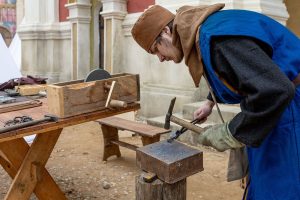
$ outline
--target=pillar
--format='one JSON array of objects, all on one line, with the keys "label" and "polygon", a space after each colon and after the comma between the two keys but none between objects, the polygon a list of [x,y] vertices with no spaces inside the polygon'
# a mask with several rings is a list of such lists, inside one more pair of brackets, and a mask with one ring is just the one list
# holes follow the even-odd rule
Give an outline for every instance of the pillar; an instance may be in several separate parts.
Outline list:
[{"label": "pillar", "polygon": [[71,24],[71,48],[72,50],[71,55],[72,79],[84,79],[90,71],[90,34],[91,12],[91,5],[90,0],[78,0],[68,4],[66,6],[69,10],[69,15],[68,19]]},{"label": "pillar", "polygon": [[123,39],[122,26],[123,21],[127,13],[127,0],[102,0],[103,10],[100,14],[103,16],[104,20],[104,53],[105,51],[104,58],[104,69],[113,74],[119,72],[118,68],[122,63],[122,43]]}]

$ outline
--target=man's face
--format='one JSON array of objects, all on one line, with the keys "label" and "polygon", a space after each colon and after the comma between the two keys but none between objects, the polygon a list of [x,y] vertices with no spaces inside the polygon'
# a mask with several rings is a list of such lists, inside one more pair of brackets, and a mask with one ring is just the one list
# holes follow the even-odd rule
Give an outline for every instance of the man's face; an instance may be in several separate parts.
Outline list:
[{"label": "man's face", "polygon": [[159,37],[161,37],[155,41],[154,42],[151,47],[149,51],[149,53],[154,54],[152,55],[157,55],[159,59],[161,62],[173,60],[176,63],[180,63],[183,58],[183,54],[181,50],[175,47],[172,43],[172,35],[168,26],[166,26],[163,30]]}]

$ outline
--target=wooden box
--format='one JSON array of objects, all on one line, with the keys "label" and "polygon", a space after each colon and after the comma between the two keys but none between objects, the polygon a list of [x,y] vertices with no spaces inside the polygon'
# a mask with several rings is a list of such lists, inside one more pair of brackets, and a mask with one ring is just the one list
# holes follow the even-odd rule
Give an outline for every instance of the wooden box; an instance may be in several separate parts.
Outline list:
[{"label": "wooden box", "polygon": [[47,86],[47,98],[49,113],[57,116],[61,118],[64,118],[80,114],[104,109],[106,101],[108,96],[109,90],[108,85],[111,85],[112,81],[116,81],[112,96],[113,99],[118,100],[125,101],[126,103],[130,103],[135,102],[140,100],[140,92],[139,75],[136,75],[124,73],[122,74],[115,74],[110,78],[96,81],[88,82],[84,82],[83,80],[79,80],[67,82],[52,84]]},{"label": "wooden box", "polygon": [[172,184],[177,182],[203,170],[203,152],[199,150],[195,149],[183,144],[176,141],[170,143],[165,140],[160,142],[155,143],[138,148],[136,152],[136,162],[138,167],[143,170],[149,172],[156,174],[159,179],[167,183]]}]

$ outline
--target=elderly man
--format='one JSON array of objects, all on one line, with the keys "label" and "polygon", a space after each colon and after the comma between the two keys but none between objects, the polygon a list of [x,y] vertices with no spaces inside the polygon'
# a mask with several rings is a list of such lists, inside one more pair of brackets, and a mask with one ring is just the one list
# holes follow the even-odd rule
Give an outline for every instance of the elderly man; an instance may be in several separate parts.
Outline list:
[{"label": "elderly man", "polygon": [[155,5],[146,10],[137,21],[132,30],[133,37],[138,44],[149,53],[157,55],[160,61],[173,61],[178,64],[183,58],[189,70],[194,83],[198,87],[201,76],[205,77],[213,92],[209,93],[207,103],[195,111],[194,117],[202,119],[207,117],[215,104],[214,99],[218,102],[232,104],[240,103],[241,111],[230,121],[211,128],[198,136],[199,143],[210,146],[220,151],[224,151],[228,149],[237,149],[246,145],[249,164],[250,181],[247,199],[256,200],[295,200],[300,199],[300,74],[300,40],[285,27],[268,17],[254,12],[242,10],[221,10],[225,4],[217,4],[210,6],[202,6],[198,7],[186,6],[181,7],[175,15],[159,5]]}]

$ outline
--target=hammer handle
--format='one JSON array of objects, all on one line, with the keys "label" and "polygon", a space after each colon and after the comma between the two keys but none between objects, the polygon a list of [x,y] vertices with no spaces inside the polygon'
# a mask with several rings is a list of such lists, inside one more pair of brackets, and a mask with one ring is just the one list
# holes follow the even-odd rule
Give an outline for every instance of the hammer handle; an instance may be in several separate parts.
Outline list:
[{"label": "hammer handle", "polygon": [[[196,124],[198,123],[201,124],[206,121],[205,117],[204,119],[195,119],[189,122],[189,123]],[[182,127],[180,131],[182,133],[183,133],[188,130],[187,128],[183,127]]]},{"label": "hammer handle", "polygon": [[179,125],[195,132],[199,133],[203,131],[204,130],[200,127],[191,123],[176,117],[172,115],[170,118],[170,122],[171,121]]},{"label": "hammer handle", "polygon": [[127,107],[127,103],[124,101],[117,100],[111,99],[110,104],[111,107],[113,107],[126,108]]}]

